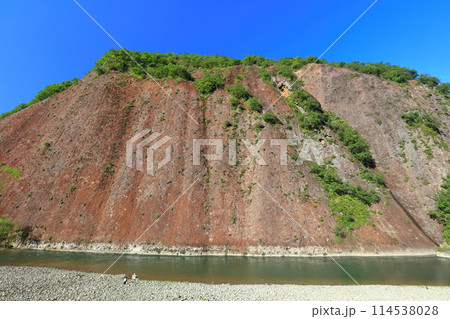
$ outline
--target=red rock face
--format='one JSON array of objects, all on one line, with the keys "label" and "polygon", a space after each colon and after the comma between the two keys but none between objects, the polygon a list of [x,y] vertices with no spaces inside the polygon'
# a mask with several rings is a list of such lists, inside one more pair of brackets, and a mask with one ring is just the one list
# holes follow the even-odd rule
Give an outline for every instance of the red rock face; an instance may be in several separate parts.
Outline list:
[{"label": "red rock face", "polygon": [[[435,103],[420,97],[422,88],[409,85],[412,98],[406,98],[402,87],[370,76],[352,77],[353,71],[327,66],[316,66],[305,76],[305,89],[322,103],[323,108],[332,110],[354,127],[369,141],[380,171],[385,173],[388,185],[398,202],[387,194],[373,208],[381,213],[372,216],[375,226],[361,226],[342,243],[337,243],[333,231],[336,224],[321,184],[310,173],[306,164],[297,165],[289,158],[289,165],[280,165],[280,146],[270,145],[270,139],[296,138],[301,142],[298,148],[306,158],[320,163],[331,158],[338,173],[344,178],[365,186],[370,186],[358,176],[358,164],[348,160],[351,156],[339,142],[332,144],[320,142],[329,139],[337,141],[329,130],[314,139],[300,132],[295,118],[286,121],[294,129],[276,128],[266,123],[260,134],[251,128],[256,116],[246,111],[234,119],[228,100],[231,95],[224,90],[215,91],[208,99],[202,99],[193,84],[169,80],[160,83],[177,101],[172,100],[154,81],[129,78],[119,74],[108,74],[95,78],[91,73],[69,89],[0,121],[0,162],[19,169],[20,177],[16,181],[6,174],[0,176],[6,181],[1,191],[0,212],[8,214],[21,223],[33,227],[33,237],[45,242],[76,243],[87,246],[99,243],[128,244],[152,247],[199,248],[209,250],[244,252],[314,252],[315,247],[323,246],[330,251],[354,250],[364,252],[434,248],[434,242],[442,242],[439,225],[429,218],[427,212],[434,204],[429,197],[438,190],[441,178],[448,169],[448,153],[433,146],[434,158],[429,160],[418,151],[414,153],[407,147],[408,164],[398,158],[398,141],[410,136],[400,117],[403,110],[417,107],[417,102],[426,109],[435,107]],[[126,142],[144,128],[171,137],[172,160],[153,175],[126,166]],[[245,73],[244,86],[268,108],[280,96],[279,92],[260,80],[254,68]],[[214,147],[203,147],[200,166],[193,163],[193,139],[221,139],[224,144],[224,160],[208,161],[203,155],[214,153]],[[253,158],[247,166],[241,164],[250,154],[242,140],[246,138],[254,143],[267,138],[260,155],[268,165],[260,166]],[[283,98],[269,111],[282,117],[292,113]],[[231,139],[237,140],[237,166],[227,164]],[[155,152],[155,163],[164,159],[165,146]],[[245,72],[236,66],[227,76],[230,85],[235,74]],[[236,128],[223,129],[223,122],[237,122]],[[393,107],[388,106],[387,101],[400,98]],[[306,193],[310,198],[302,199],[300,195]],[[383,124],[376,124],[379,116]]]},{"label": "red rock face", "polygon": [[[409,130],[401,118],[403,112],[421,109],[431,113],[441,121],[442,137],[446,143],[450,144],[450,137],[448,133],[449,117],[442,112],[443,108],[439,103],[439,96],[433,96],[424,86],[410,85],[403,87],[370,75],[362,74],[346,69],[329,66],[316,65],[306,73],[304,79],[305,89],[318,99],[324,109],[331,110],[347,121],[355,129],[369,142],[376,161],[378,171],[383,172],[393,196],[431,238],[436,242],[442,243],[442,231],[440,225],[429,219],[428,211],[435,209],[433,195],[439,190],[442,179],[450,169],[448,151],[439,147],[419,130]],[[427,144],[430,148],[431,156],[423,151]]]}]

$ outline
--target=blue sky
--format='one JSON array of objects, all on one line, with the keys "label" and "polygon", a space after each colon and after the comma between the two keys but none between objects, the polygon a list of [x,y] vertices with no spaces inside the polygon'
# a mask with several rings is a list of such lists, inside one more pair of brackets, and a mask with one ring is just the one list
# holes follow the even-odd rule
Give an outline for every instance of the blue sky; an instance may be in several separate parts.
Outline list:
[{"label": "blue sky", "polygon": [[[251,54],[261,55],[272,58],[319,55],[375,0],[353,0],[239,1],[214,2],[210,1],[151,1],[77,0],[122,45],[128,49],[155,52],[195,53],[208,55],[217,54],[238,58]],[[105,52],[118,46],[71,0],[6,0],[0,2],[0,113],[10,110],[20,103],[30,101],[37,92],[47,85],[76,77],[82,77]],[[413,0],[379,0],[365,16],[322,57],[330,61],[388,62],[416,69],[420,73],[427,73],[438,77],[444,82],[450,82],[450,64],[448,56],[450,49],[450,0],[425,1]]]}]

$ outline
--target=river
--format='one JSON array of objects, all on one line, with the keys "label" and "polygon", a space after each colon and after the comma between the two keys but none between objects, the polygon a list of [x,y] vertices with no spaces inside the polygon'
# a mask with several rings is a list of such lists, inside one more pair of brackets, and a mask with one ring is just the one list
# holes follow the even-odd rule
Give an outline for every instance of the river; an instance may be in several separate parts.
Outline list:
[{"label": "river", "polygon": [[[263,257],[209,256],[205,257],[173,256],[123,255],[108,272],[114,274],[138,274],[139,278],[149,280],[198,282],[209,283],[251,284],[294,284],[339,285],[354,284],[351,278],[329,257]],[[421,285],[450,286],[450,259],[444,258],[424,256],[410,257],[378,257],[333,257],[359,284]],[[102,273],[121,255],[74,252],[64,252],[29,250],[0,250],[0,265],[35,266],[51,267],[88,272]]]}]

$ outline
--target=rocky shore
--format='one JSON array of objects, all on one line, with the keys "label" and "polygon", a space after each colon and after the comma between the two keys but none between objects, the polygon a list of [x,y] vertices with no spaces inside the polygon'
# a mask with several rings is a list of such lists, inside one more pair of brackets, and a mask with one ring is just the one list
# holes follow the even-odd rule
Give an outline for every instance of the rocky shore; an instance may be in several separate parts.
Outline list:
[{"label": "rocky shore", "polygon": [[[202,247],[179,246],[129,245],[125,244],[123,245],[112,243],[102,243],[82,244],[62,242],[29,242],[25,243],[16,243],[13,247],[17,249],[25,249],[70,252],[84,252],[106,254],[154,255],[163,256],[240,256],[257,257],[261,256],[268,257],[312,257],[335,256],[389,256],[393,257],[402,256],[437,256],[436,248],[430,249],[419,249],[415,248],[394,250],[382,250],[374,251],[342,249],[342,248],[325,249],[318,246],[294,247],[272,246],[251,246],[247,247],[245,252],[239,251],[230,251],[226,247],[218,246],[209,247],[207,251]],[[450,257],[443,252],[438,257]]]},{"label": "rocky shore", "polygon": [[50,268],[30,267],[2,266],[0,270],[0,300],[83,300],[87,301],[106,300],[323,300],[327,301],[342,300],[450,300],[450,287],[398,286],[383,286],[379,285],[355,286],[273,285],[216,285],[196,283],[176,282],[140,281],[136,284],[130,285],[123,285],[121,275],[102,275],[95,273],[87,273]]}]

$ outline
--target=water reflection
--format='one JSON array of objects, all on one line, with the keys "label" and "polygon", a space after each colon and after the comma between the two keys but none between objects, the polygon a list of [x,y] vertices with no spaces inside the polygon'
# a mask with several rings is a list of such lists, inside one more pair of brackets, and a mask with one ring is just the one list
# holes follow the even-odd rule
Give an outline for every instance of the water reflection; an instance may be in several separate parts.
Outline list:
[{"label": "water reflection", "polygon": [[[210,283],[227,283],[236,284],[240,283],[259,284],[265,283],[280,284],[354,284],[350,277],[329,257],[300,258],[248,257],[195,257],[173,256],[148,256],[124,255],[109,271],[115,274],[125,274],[137,273],[141,279],[154,280],[201,282]],[[361,284],[432,285],[450,285],[450,259],[433,257],[335,257],[336,261]],[[18,265],[51,267],[101,273],[105,271],[119,255],[21,250],[2,250],[0,254],[0,265]]]}]

